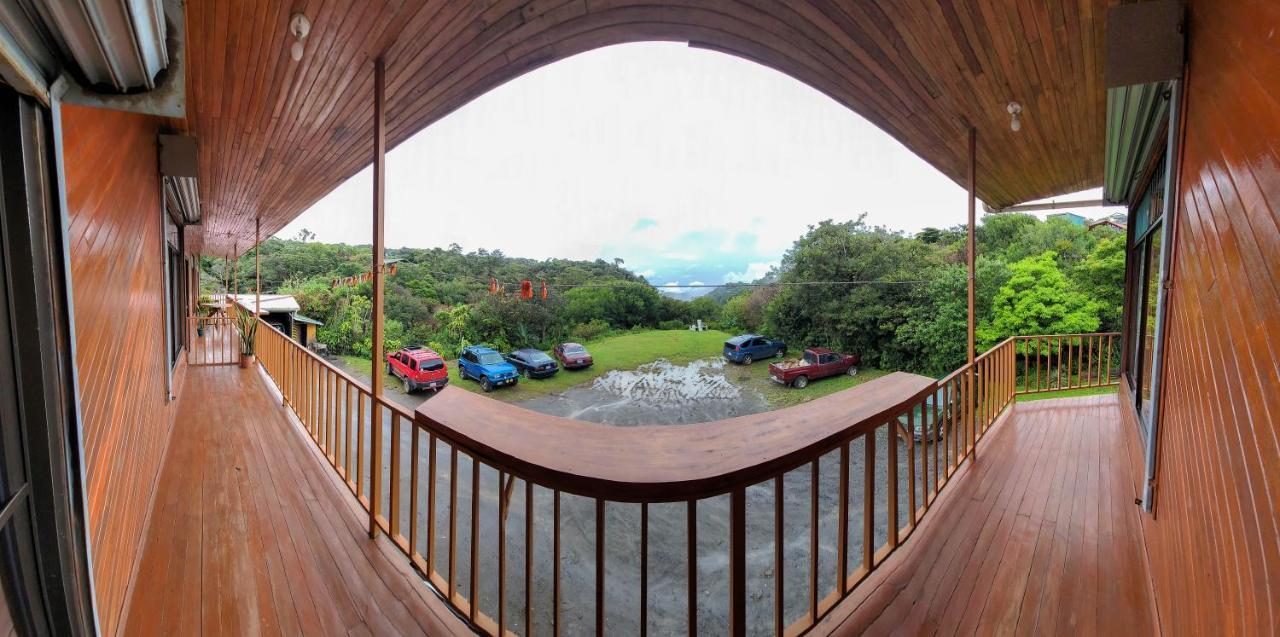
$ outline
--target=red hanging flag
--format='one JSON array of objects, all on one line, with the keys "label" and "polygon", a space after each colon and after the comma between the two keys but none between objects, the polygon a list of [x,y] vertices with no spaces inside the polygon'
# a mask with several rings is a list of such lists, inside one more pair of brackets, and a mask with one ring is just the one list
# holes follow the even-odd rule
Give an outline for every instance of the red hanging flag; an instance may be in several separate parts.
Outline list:
[{"label": "red hanging flag", "polygon": [[499,294],[499,288],[496,279],[491,277],[489,288],[490,293],[494,295]]},{"label": "red hanging flag", "polygon": [[526,299],[533,299],[533,291],[532,284],[530,280],[524,280],[521,284],[521,298]]},{"label": "red hanging flag", "polygon": [[547,286],[544,279],[541,283],[541,299],[545,301],[548,297]]}]

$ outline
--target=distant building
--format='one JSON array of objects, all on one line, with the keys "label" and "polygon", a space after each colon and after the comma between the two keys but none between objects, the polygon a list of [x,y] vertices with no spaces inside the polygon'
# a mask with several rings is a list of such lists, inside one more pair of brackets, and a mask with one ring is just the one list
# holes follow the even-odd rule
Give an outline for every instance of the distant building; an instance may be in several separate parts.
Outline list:
[{"label": "distant building", "polygon": [[1047,220],[1060,219],[1065,220],[1075,225],[1082,226],[1086,225],[1086,218],[1078,214],[1069,212],[1061,212],[1047,215]]},{"label": "distant building", "polygon": [[[316,331],[319,326],[323,326],[322,322],[299,314],[300,307],[293,295],[281,294],[262,294],[260,298],[259,313],[263,321],[275,327],[303,346],[310,346],[316,341]],[[229,295],[231,301],[235,303],[241,311],[253,313],[255,304],[255,295],[251,294]],[[221,295],[214,295],[214,305],[222,307],[225,303]]]}]

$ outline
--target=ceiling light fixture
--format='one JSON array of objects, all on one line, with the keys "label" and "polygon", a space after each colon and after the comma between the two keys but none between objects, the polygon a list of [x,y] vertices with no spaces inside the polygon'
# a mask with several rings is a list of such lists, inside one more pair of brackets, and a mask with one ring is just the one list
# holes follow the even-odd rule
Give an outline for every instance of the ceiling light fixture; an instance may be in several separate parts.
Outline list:
[{"label": "ceiling light fixture", "polygon": [[1021,126],[1020,115],[1022,111],[1022,107],[1018,102],[1014,101],[1008,103],[1007,110],[1011,117],[1010,127],[1013,132],[1017,132],[1021,130]]},{"label": "ceiling light fixture", "polygon": [[292,15],[289,26],[289,32],[295,39],[291,46],[290,50],[291,58],[296,62],[301,60],[304,52],[303,40],[307,37],[310,31],[311,25],[307,17],[299,12]]}]

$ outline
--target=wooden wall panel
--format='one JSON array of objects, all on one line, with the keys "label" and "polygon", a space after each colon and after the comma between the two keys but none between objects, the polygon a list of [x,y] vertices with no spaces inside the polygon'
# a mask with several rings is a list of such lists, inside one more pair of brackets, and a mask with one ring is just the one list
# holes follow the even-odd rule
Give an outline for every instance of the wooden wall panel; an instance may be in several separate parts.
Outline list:
[{"label": "wooden wall panel", "polygon": [[[98,610],[104,634],[115,633],[144,533],[152,496],[171,428],[172,410],[166,396],[161,218],[156,151],[157,122],[152,118],[119,112],[64,105],[62,118],[73,301],[84,438],[91,546]],[[181,382],[181,368],[174,380]]]},{"label": "wooden wall panel", "polygon": [[1200,0],[1191,2],[1184,144],[1181,164],[1173,272],[1161,407],[1155,517],[1146,524],[1152,578],[1162,627],[1168,633],[1207,634],[1264,634],[1280,629],[1280,403],[1280,152],[1280,57],[1274,32],[1280,24],[1280,4],[1262,2]]}]

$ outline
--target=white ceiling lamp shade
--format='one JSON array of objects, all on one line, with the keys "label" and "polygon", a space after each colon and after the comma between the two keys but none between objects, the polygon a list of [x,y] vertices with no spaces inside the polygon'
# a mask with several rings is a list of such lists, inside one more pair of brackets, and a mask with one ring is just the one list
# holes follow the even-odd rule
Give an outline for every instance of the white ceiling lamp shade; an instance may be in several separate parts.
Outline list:
[{"label": "white ceiling lamp shade", "polygon": [[291,45],[290,50],[291,57],[296,63],[302,59],[304,52],[304,41],[309,34],[311,27],[309,19],[303,14],[296,13],[291,16],[289,27],[289,33],[294,37],[294,41]]},{"label": "white ceiling lamp shade", "polygon": [[1022,127],[1021,119],[1022,107],[1019,102],[1013,101],[1008,103],[1007,110],[1010,116],[1010,129],[1015,133],[1020,131]]}]

